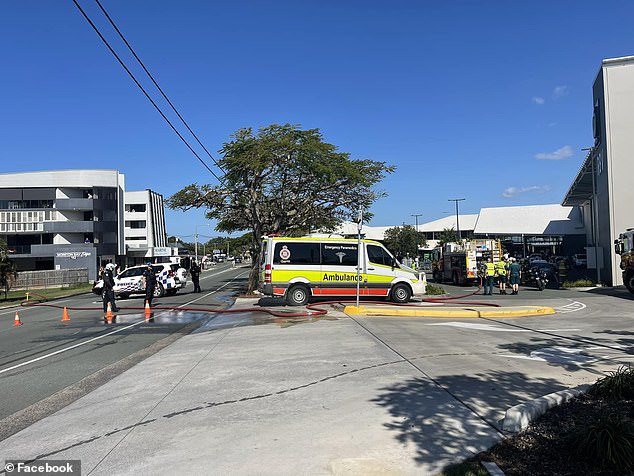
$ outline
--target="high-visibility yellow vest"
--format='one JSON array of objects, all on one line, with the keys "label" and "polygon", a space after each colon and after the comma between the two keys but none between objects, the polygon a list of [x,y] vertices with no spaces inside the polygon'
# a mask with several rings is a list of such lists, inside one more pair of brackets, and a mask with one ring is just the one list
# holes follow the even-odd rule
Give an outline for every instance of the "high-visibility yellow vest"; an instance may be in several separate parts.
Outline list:
[{"label": "high-visibility yellow vest", "polygon": [[489,276],[494,276],[495,274],[495,264],[491,262],[487,262],[486,265],[486,275]]},{"label": "high-visibility yellow vest", "polygon": [[495,271],[496,269],[498,275],[507,275],[506,264],[504,261],[500,260],[495,265]]}]

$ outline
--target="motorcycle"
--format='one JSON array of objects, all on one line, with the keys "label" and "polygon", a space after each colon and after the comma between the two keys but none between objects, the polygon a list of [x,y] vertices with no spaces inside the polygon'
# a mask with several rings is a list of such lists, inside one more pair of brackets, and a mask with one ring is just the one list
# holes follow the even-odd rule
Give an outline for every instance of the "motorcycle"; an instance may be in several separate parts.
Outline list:
[{"label": "motorcycle", "polygon": [[543,269],[535,268],[531,268],[530,271],[531,280],[537,287],[540,291],[544,290],[548,282],[548,273]]}]

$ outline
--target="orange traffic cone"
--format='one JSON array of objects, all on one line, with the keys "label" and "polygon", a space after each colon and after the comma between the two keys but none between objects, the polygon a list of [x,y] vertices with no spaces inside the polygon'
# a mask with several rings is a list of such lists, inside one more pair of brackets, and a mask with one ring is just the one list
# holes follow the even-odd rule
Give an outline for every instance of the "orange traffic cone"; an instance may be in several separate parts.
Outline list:
[{"label": "orange traffic cone", "polygon": [[148,320],[151,318],[152,314],[149,302],[147,299],[145,303],[144,315],[146,320]]},{"label": "orange traffic cone", "polygon": [[19,314],[16,310],[14,321],[14,327],[20,326],[23,325],[23,324],[20,319]]},{"label": "orange traffic cone", "polygon": [[114,317],[113,310],[112,312],[112,307],[110,302],[108,302],[107,307],[107,311],[105,316],[108,324],[112,324]]},{"label": "orange traffic cone", "polygon": [[64,307],[63,311],[62,322],[70,322],[70,320],[68,312],[66,307]]}]

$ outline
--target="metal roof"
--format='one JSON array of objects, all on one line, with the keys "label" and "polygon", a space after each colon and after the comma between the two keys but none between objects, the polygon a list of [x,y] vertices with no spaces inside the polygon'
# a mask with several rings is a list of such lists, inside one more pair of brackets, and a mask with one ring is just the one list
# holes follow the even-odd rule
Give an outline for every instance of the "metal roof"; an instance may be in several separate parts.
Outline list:
[{"label": "metal roof", "polygon": [[[448,216],[429,222],[423,223],[419,223],[418,228],[418,232],[440,232],[446,229],[452,229],[457,230],[456,219],[456,215]],[[459,223],[461,232],[464,231],[473,231],[478,218],[478,214],[467,214],[465,215],[459,215]]]},{"label": "metal roof", "polygon": [[579,208],[562,206],[558,204],[551,204],[547,205],[521,206],[510,207],[482,208],[473,234],[480,235],[575,235],[584,234],[584,229]]},{"label": "metal roof", "polygon": [[562,206],[580,206],[587,202],[592,198],[593,192],[593,165],[594,155],[593,153],[595,149],[591,149],[584,160],[581,167],[562,202]]}]

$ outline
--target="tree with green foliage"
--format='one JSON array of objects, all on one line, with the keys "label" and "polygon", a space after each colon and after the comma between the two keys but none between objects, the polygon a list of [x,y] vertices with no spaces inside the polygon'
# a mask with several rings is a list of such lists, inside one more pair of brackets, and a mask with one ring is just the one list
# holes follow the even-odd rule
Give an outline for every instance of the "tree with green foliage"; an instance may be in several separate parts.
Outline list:
[{"label": "tree with green foliage", "polygon": [[457,242],[458,238],[456,230],[452,227],[453,228],[445,228],[437,237],[441,246],[447,243]]},{"label": "tree with green foliage", "polygon": [[324,141],[319,129],[301,130],[299,126],[274,124],[260,129],[256,134],[250,127],[238,130],[220,151],[223,156],[218,162],[224,173],[220,185],[191,184],[167,199],[169,208],[184,210],[203,207],[207,209],[206,218],[217,220],[216,230],[230,233],[243,231],[250,232],[250,250],[254,258],[248,286],[249,292],[257,288],[261,236],[268,234],[283,234],[287,236],[300,236],[314,230],[332,230],[343,221],[355,219],[360,208],[367,222],[371,219],[369,209],[373,202],[386,194],[373,188],[386,174],[394,171],[394,167],[378,161],[351,159],[350,154],[338,151],[337,147]]},{"label": "tree with green foliage", "polygon": [[6,242],[0,240],[0,287],[4,290],[5,300],[7,299],[8,291],[10,290],[11,286],[17,277],[16,265],[8,256],[8,248]]},{"label": "tree with green foliage", "polygon": [[405,226],[391,228],[386,230],[383,242],[389,250],[399,256],[405,256],[409,254],[411,257],[415,257],[418,253],[418,246],[426,246],[426,239],[424,233],[416,231],[414,227],[410,225],[403,225]]}]

